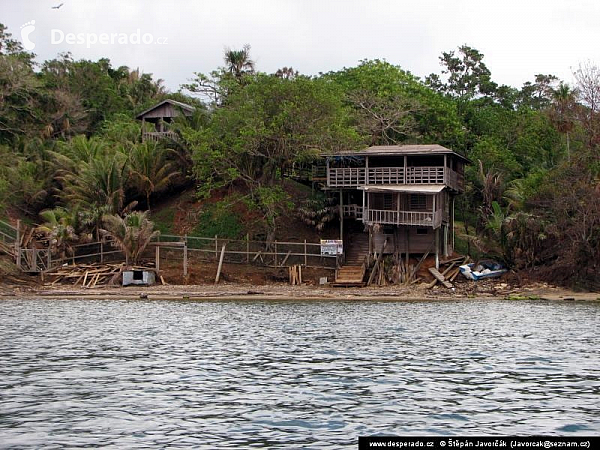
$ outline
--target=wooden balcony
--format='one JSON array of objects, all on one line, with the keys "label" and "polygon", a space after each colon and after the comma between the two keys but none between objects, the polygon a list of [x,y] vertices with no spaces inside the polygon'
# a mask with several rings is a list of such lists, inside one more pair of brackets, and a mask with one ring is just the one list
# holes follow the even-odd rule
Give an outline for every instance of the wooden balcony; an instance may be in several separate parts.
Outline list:
[{"label": "wooden balcony", "polygon": [[142,135],[142,141],[149,141],[158,142],[164,139],[178,140],[178,134],[172,131],[165,131],[161,132],[144,132]]},{"label": "wooden balcony", "polygon": [[417,211],[404,211],[382,210],[368,209],[364,211],[363,221],[370,224],[375,223],[397,225],[408,225],[438,228],[442,222],[442,210],[425,212]]},{"label": "wooden balcony", "polygon": [[343,205],[343,211],[344,217],[354,218],[355,219],[359,220],[363,220],[363,207],[355,204],[351,204],[347,205]]},{"label": "wooden balcony", "polygon": [[328,187],[350,188],[367,185],[391,185],[414,184],[443,184],[455,190],[462,191],[464,182],[463,177],[453,170],[449,168],[441,166],[436,166],[432,167],[406,167],[388,167],[360,168],[328,168],[327,175],[327,183]]}]

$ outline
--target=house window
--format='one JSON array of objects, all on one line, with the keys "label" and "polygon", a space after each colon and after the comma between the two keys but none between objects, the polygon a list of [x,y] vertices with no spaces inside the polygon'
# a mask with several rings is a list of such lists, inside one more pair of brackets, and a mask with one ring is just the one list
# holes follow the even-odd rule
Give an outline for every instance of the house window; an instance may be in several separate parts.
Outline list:
[{"label": "house window", "polygon": [[416,230],[416,234],[419,235],[427,235],[428,233],[428,229],[426,228],[417,228]]},{"label": "house window", "polygon": [[392,194],[384,194],[383,199],[383,209],[386,210],[392,210],[393,208],[393,198]]},{"label": "house window", "polygon": [[427,201],[426,200],[426,195],[422,194],[411,194],[410,197],[410,209],[413,210],[425,210],[426,208]]}]

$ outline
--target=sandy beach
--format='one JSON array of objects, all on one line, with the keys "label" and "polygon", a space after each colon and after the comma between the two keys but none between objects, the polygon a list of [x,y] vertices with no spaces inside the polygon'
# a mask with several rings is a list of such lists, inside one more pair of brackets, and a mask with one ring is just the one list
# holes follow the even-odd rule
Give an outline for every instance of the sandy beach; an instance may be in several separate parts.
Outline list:
[{"label": "sandy beach", "polygon": [[274,283],[262,285],[235,283],[188,285],[165,285],[143,286],[83,288],[66,285],[0,285],[0,299],[29,298],[67,298],[116,299],[197,300],[288,300],[292,299],[313,300],[367,300],[390,301],[449,300],[504,299],[518,301],[533,300],[600,301],[600,293],[588,292],[578,292],[542,283],[534,283],[517,286],[495,281],[456,283],[455,289],[449,290],[439,285],[429,290],[425,284],[416,284],[407,287],[394,285],[382,287],[350,288],[338,288],[310,285],[294,286],[284,283]]}]

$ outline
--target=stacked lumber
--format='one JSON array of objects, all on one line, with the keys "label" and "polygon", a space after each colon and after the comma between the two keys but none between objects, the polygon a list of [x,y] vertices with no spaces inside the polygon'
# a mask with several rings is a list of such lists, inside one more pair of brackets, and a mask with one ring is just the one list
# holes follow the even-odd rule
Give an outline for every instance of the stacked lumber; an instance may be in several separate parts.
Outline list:
[{"label": "stacked lumber", "polygon": [[291,285],[301,285],[302,283],[302,267],[299,265],[293,265],[288,268],[289,276],[289,280]]},{"label": "stacked lumber", "polygon": [[[127,267],[123,264],[81,264],[74,266],[62,266],[45,273],[45,277],[49,277],[54,278],[50,285],[60,284],[71,284],[74,286],[80,286],[84,288],[92,288],[100,286],[115,285],[120,285],[122,280],[122,272],[125,270],[150,270],[146,267]],[[160,278],[164,285],[164,280],[160,277]]]}]

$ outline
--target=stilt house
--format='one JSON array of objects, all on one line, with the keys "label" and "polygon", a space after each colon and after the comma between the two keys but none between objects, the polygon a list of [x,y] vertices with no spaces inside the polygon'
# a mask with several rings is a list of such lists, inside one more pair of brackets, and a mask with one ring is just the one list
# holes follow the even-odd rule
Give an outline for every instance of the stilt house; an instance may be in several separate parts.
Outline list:
[{"label": "stilt house", "polygon": [[440,256],[452,254],[454,247],[454,208],[456,196],[464,191],[464,167],[468,160],[454,151],[439,145],[404,145],[400,146],[374,146],[361,151],[340,153],[326,156],[326,189],[333,195],[339,195],[340,213],[340,237],[351,254],[353,243],[367,239],[359,235],[368,233],[368,253],[379,252],[387,240],[384,253],[408,254],[421,254],[428,253]]},{"label": "stilt house", "polygon": [[177,139],[177,134],[169,129],[174,118],[184,115],[188,116],[192,115],[195,110],[193,106],[170,99],[166,99],[150,108],[137,115],[136,119],[140,120],[144,123],[148,122],[154,124],[155,130],[151,132],[143,131],[142,140],[150,140],[157,141],[164,138]]}]

